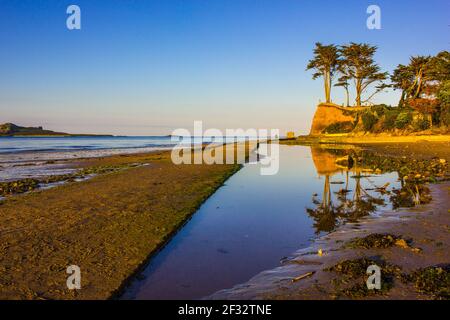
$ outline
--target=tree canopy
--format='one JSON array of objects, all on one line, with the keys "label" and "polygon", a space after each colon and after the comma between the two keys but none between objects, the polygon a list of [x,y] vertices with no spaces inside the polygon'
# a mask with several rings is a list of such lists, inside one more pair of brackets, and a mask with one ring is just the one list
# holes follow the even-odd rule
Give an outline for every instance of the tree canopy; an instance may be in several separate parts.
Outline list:
[{"label": "tree canopy", "polygon": [[338,47],[332,44],[330,45],[323,45],[317,42],[314,51],[314,58],[310,60],[307,66],[307,70],[314,70],[313,79],[316,79],[322,76],[324,80],[325,98],[327,103],[331,103],[331,89],[333,78],[336,72],[339,62],[339,58]]}]

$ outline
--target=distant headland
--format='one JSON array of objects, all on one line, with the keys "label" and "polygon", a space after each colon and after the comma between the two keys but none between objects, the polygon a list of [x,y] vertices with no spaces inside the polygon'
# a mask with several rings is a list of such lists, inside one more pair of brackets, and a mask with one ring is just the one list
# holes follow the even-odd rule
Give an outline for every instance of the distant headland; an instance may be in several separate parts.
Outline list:
[{"label": "distant headland", "polygon": [[55,137],[74,136],[113,136],[111,135],[107,135],[85,134],[73,134],[62,132],[57,132],[45,129],[41,126],[35,127],[24,127],[11,123],[7,123],[3,124],[0,124],[0,137],[8,137],[27,136],[31,136],[36,137],[41,136],[46,137],[51,136]]}]

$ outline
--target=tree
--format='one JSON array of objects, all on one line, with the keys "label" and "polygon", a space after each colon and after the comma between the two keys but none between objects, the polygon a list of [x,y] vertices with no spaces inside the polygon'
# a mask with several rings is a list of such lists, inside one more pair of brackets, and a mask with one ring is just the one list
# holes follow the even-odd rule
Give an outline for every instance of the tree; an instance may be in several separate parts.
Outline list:
[{"label": "tree", "polygon": [[320,43],[316,43],[316,46],[314,50],[314,58],[311,60],[309,62],[306,70],[314,70],[313,79],[316,79],[322,76],[324,80],[325,98],[327,103],[331,103],[331,89],[333,77],[336,71],[338,65],[339,59],[339,55],[337,46],[333,45],[323,45]]},{"label": "tree", "polygon": [[403,107],[406,101],[409,97],[410,93],[409,91],[414,81],[414,75],[410,68],[407,66],[400,64],[394,71],[390,78],[391,82],[391,88],[402,90],[400,99],[398,107]]},{"label": "tree", "polygon": [[433,80],[441,82],[448,80],[450,80],[450,52],[446,51],[442,51],[435,56],[431,58],[428,65],[429,67],[429,77]]},{"label": "tree", "polygon": [[423,91],[425,82],[428,80],[428,77],[430,58],[429,56],[425,57],[426,56],[417,56],[415,57],[411,57],[409,66],[410,72],[412,72],[414,76],[413,84],[411,86],[409,90],[411,94],[411,98],[414,99],[418,98]]},{"label": "tree", "polygon": [[[385,72],[380,72],[380,67],[375,62],[373,57],[378,47],[365,44],[350,43],[349,45],[345,45],[340,48],[340,53],[342,57],[342,65],[346,75],[348,75],[349,79],[353,79],[354,81],[356,93],[356,106],[362,106],[363,102],[367,102],[376,94],[383,90],[387,86],[381,82],[386,79],[388,74]],[[376,91],[366,100],[362,101],[362,96],[369,86],[377,83],[381,84],[376,87]]]}]

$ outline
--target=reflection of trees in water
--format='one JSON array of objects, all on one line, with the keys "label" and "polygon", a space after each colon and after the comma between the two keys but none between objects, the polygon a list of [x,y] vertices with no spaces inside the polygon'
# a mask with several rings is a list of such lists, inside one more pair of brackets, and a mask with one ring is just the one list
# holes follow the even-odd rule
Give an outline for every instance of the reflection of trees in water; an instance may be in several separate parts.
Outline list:
[{"label": "reflection of trees in water", "polygon": [[325,177],[322,201],[318,201],[317,197],[313,197],[312,201],[315,206],[315,209],[308,208],[306,209],[308,214],[312,217],[315,222],[314,226],[316,230],[316,233],[325,232],[329,232],[333,231],[338,223],[338,219],[341,214],[341,208],[333,205],[332,198],[330,183],[330,175],[326,175]]},{"label": "reflection of trees in water", "polygon": [[348,221],[355,222],[359,219],[372,213],[376,210],[378,205],[384,205],[384,198],[377,198],[369,194],[362,186],[361,180],[366,177],[362,176],[361,170],[357,170],[354,177],[355,183],[355,189],[353,197],[353,200],[346,202],[346,218]]},{"label": "reflection of trees in water", "polygon": [[[431,200],[430,190],[425,184],[433,174],[438,175],[440,171],[432,169],[445,165],[437,163],[430,167],[421,164],[411,168],[407,167],[408,160],[398,160],[369,153],[365,153],[360,150],[328,149],[324,147],[312,146],[311,151],[313,162],[319,176],[325,177],[322,198],[318,201],[319,195],[313,198],[314,208],[308,208],[307,213],[315,220],[316,233],[333,231],[341,221],[355,222],[377,210],[378,206],[385,205],[385,196],[388,196],[393,208],[409,207],[430,202]],[[387,190],[389,183],[376,187],[365,172],[379,172],[398,172],[401,187],[397,189]],[[345,184],[341,181],[343,188],[333,195],[330,179],[336,174],[344,172],[346,176]],[[375,192],[369,194],[363,186],[363,179],[367,179],[368,183],[374,187]],[[349,182],[349,174],[352,178]]]},{"label": "reflection of trees in water", "polygon": [[345,189],[336,192],[337,196],[335,202],[333,202],[330,179],[331,175],[325,175],[324,186],[323,190],[322,201],[318,201],[317,197],[313,197],[313,203],[316,208],[307,208],[307,212],[310,216],[315,221],[314,225],[316,233],[325,232],[331,232],[336,228],[340,221],[345,221],[356,222],[361,218],[368,215],[376,210],[378,205],[384,205],[384,199],[375,197],[369,194],[363,187],[361,181],[365,177],[361,175],[361,170],[355,170],[354,181],[354,190],[352,199],[348,199],[349,189],[349,170],[346,170],[346,178]]}]

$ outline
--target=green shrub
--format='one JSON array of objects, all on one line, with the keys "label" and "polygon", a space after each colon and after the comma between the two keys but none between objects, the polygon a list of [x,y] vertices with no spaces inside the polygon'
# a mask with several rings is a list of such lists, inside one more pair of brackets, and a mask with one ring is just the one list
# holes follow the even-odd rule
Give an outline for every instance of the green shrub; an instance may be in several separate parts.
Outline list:
[{"label": "green shrub", "polygon": [[362,114],[362,120],[365,131],[371,131],[375,124],[377,123],[378,119],[375,115],[369,112],[366,112]]},{"label": "green shrub", "polygon": [[450,126],[450,106],[446,106],[448,107],[444,107],[439,116],[440,123],[445,126]]},{"label": "green shrub", "polygon": [[382,117],[390,108],[390,107],[384,104],[379,104],[381,105],[375,105],[371,107],[372,112],[378,116],[378,117]]},{"label": "green shrub", "polygon": [[447,80],[442,82],[442,84],[437,95],[437,97],[440,101],[442,105],[450,106],[450,80]]},{"label": "green shrub", "polygon": [[428,129],[432,126],[430,126],[430,122],[426,119],[421,119],[414,123],[414,130],[419,131],[423,131]]},{"label": "green shrub", "polygon": [[329,134],[347,133],[352,131],[354,129],[354,125],[353,122],[349,121],[345,121],[347,122],[342,122],[334,123],[328,126],[323,132]]},{"label": "green shrub", "polygon": [[403,112],[399,113],[396,119],[395,123],[395,127],[399,129],[404,129],[407,125],[411,123],[412,117],[410,112],[406,111],[407,112]]},{"label": "green shrub", "polygon": [[382,125],[383,130],[391,130],[396,128],[396,120],[398,116],[399,113],[398,110],[390,110],[385,113],[384,118]]}]

